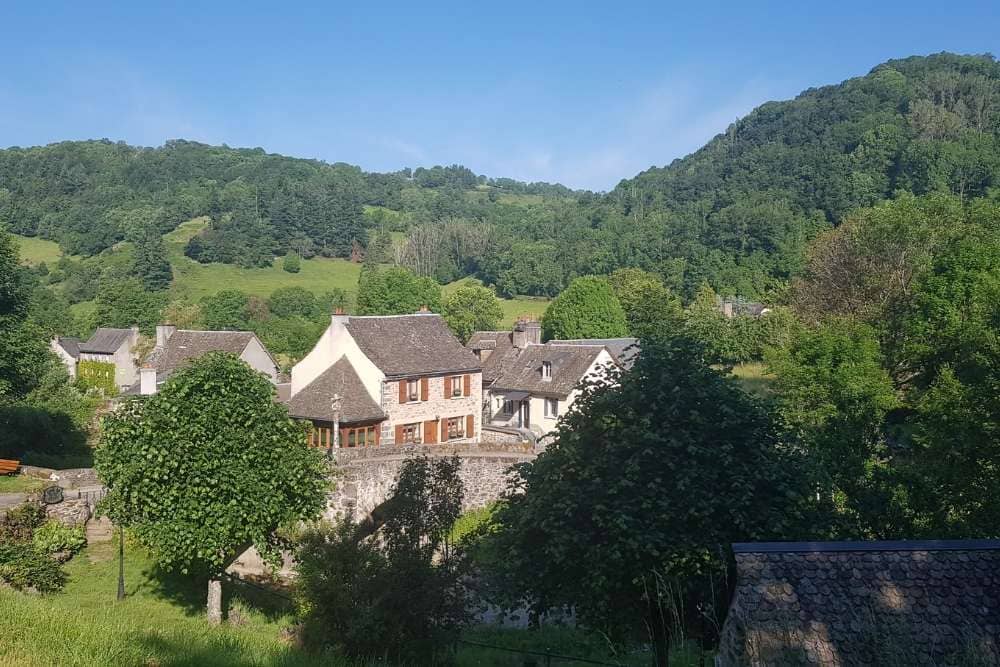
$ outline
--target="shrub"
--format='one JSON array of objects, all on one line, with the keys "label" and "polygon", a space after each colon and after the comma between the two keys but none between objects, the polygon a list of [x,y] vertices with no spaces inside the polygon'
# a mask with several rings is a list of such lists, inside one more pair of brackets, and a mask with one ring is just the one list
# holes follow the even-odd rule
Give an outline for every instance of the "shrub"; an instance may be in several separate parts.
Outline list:
[{"label": "shrub", "polygon": [[33,588],[40,592],[52,592],[60,590],[65,584],[66,577],[58,563],[29,543],[24,542],[4,543],[0,542],[0,580],[19,590]]},{"label": "shrub", "polygon": [[115,367],[113,363],[85,360],[78,363],[78,385],[85,389],[98,388],[106,397],[114,396],[117,392],[117,385],[115,381]]},{"label": "shrub", "polygon": [[300,270],[300,259],[299,255],[293,252],[290,252],[284,256],[282,266],[283,270],[290,273],[298,273]]},{"label": "shrub", "polygon": [[32,503],[25,503],[9,510],[5,516],[0,516],[0,544],[27,542],[31,541],[34,533],[46,520],[45,510],[39,505]]},{"label": "shrub", "polygon": [[80,551],[86,544],[85,530],[82,526],[68,527],[57,521],[50,520],[35,530],[33,537],[33,543],[36,549],[47,554],[52,554],[60,552],[67,552],[74,554]]}]

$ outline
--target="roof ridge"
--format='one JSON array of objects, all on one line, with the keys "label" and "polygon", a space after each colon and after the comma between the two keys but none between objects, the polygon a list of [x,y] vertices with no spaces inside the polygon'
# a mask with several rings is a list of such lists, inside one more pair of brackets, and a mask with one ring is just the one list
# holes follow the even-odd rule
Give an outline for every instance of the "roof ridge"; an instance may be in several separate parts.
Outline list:
[{"label": "roof ridge", "polygon": [[441,317],[440,313],[426,312],[419,312],[415,313],[386,315],[348,315],[349,320],[364,319],[385,319],[411,317],[421,317],[432,316]]},{"label": "roof ridge", "polygon": [[889,551],[941,551],[964,550],[1000,550],[1000,540],[992,539],[967,539],[963,540],[907,540],[867,541],[826,541],[804,542],[757,542],[735,543],[731,545],[734,553],[781,553],[804,552],[866,552]]}]

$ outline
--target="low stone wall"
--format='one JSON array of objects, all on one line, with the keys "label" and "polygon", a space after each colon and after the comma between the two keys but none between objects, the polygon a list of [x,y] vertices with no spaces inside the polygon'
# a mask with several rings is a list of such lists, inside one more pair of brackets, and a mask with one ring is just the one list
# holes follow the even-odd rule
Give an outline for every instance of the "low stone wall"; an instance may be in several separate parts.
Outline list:
[{"label": "low stone wall", "polygon": [[484,425],[482,431],[482,440],[483,444],[499,444],[506,445],[519,444],[530,445],[524,434],[513,428]]},{"label": "low stone wall", "polygon": [[484,443],[461,445],[418,445],[339,450],[334,455],[334,464],[337,476],[335,490],[328,498],[326,518],[333,519],[347,515],[358,521],[387,499],[404,462],[408,459],[419,456],[434,458],[457,456],[461,460],[460,476],[465,488],[463,510],[480,508],[498,499],[507,488],[512,466],[536,458],[535,448],[527,443],[505,444]]}]

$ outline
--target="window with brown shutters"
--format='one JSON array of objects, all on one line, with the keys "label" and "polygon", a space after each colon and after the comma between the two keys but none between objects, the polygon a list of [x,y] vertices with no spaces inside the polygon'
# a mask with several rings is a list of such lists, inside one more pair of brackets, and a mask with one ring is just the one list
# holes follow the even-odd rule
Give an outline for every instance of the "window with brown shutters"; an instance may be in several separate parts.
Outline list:
[{"label": "window with brown shutters", "polygon": [[422,441],[422,424],[417,423],[401,425],[397,428],[401,435],[400,441],[396,444],[420,444]]},{"label": "window with brown shutters", "polygon": [[467,397],[471,395],[471,375],[466,374],[464,377],[463,389],[464,395]]},{"label": "window with brown shutters", "polygon": [[449,440],[465,438],[465,426],[466,419],[462,417],[447,418],[445,429],[448,441]]},{"label": "window with brown shutters", "polygon": [[408,402],[408,383],[405,379],[398,382],[399,388],[398,402],[401,404]]},{"label": "window with brown shutters", "polygon": [[446,398],[457,398],[462,396],[463,388],[463,380],[462,376],[445,377],[446,385]]},{"label": "window with brown shutters", "polygon": [[446,376],[444,379],[444,392],[443,394],[444,398],[452,398],[452,377]]},{"label": "window with brown shutters", "polygon": [[399,401],[401,403],[415,402],[421,400],[426,400],[426,398],[421,399],[421,381],[416,379],[409,380],[400,380]]},{"label": "window with brown shutters", "polygon": [[425,377],[420,378],[420,401],[427,401],[429,398],[429,378]]}]

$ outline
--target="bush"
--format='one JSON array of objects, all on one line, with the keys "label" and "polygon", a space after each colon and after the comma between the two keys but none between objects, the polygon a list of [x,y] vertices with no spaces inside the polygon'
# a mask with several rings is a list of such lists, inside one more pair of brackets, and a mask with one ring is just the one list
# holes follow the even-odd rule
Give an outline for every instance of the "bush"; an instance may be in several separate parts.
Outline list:
[{"label": "bush", "polygon": [[115,379],[115,367],[113,363],[84,360],[78,363],[78,377],[77,384],[85,390],[93,388],[102,391],[105,396],[110,397],[117,394],[117,385]]},{"label": "bush", "polygon": [[33,588],[40,592],[52,592],[60,590],[65,585],[66,577],[58,563],[29,543],[22,542],[0,543],[0,580],[19,590]]},{"label": "bush", "polygon": [[300,270],[300,259],[299,255],[293,252],[290,252],[284,256],[282,266],[283,270],[290,273],[298,273]]},{"label": "bush", "polygon": [[0,517],[0,544],[30,542],[36,529],[43,525],[46,519],[45,510],[39,505],[32,503],[24,503],[9,510],[6,515]]},{"label": "bush", "polygon": [[67,552],[74,554],[80,551],[86,544],[85,530],[82,526],[67,527],[58,521],[50,520],[35,530],[32,541],[36,549],[43,553],[50,554],[61,552]]}]

